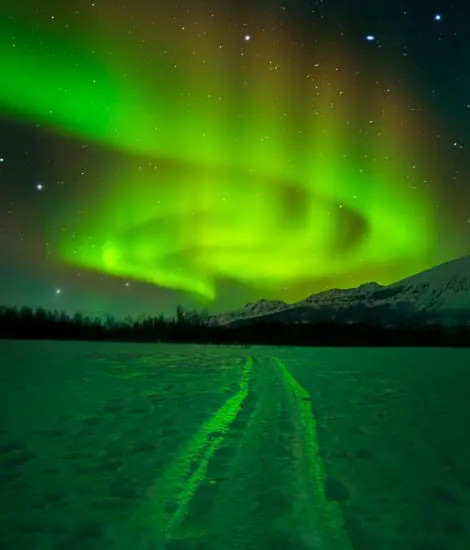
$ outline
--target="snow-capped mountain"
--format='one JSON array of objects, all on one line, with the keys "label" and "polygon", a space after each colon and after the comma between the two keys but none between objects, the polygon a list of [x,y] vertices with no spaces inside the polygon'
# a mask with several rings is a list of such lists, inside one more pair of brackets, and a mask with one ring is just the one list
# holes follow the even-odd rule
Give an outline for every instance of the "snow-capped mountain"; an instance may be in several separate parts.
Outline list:
[{"label": "snow-capped mountain", "polygon": [[260,316],[277,311],[289,306],[284,301],[278,300],[270,300],[262,299],[256,302],[248,304],[242,308],[233,312],[216,314],[212,319],[216,324],[224,325],[236,320]]},{"label": "snow-capped mountain", "polygon": [[437,266],[389,285],[383,286],[373,282],[348,289],[334,289],[318,293],[296,303],[288,304],[281,301],[260,300],[234,312],[215,316],[214,321],[219,324],[243,323],[257,320],[296,323],[331,321],[343,323],[370,322],[386,325],[394,325],[403,321],[426,323],[456,324],[461,323],[470,324],[470,255]]}]

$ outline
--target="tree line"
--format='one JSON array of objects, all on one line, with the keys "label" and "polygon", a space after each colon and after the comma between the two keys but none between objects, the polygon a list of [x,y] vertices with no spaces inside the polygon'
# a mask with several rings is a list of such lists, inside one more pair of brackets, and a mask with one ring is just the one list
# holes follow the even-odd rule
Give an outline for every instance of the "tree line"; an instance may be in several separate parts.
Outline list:
[{"label": "tree line", "polygon": [[112,316],[92,317],[78,313],[71,315],[58,311],[52,311],[41,308],[28,308],[0,307],[0,338],[21,339],[96,340],[146,342],[221,344],[293,345],[300,346],[443,346],[470,347],[470,326],[443,327],[437,324],[398,325],[394,327],[383,327],[377,324],[324,322],[292,323],[267,322],[262,319],[241,322],[225,326],[216,325],[206,312],[186,311],[179,305],[173,318],[161,315],[117,320]]}]

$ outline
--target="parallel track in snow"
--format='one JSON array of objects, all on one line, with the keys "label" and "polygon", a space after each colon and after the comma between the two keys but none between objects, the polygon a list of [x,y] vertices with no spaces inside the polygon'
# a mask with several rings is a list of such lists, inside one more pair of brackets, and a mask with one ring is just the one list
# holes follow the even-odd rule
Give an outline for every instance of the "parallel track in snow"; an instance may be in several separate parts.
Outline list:
[{"label": "parallel track in snow", "polygon": [[148,497],[136,514],[134,526],[141,530],[141,546],[136,540],[135,549],[198,548],[236,550],[262,550],[279,547],[301,550],[352,550],[338,504],[327,500],[324,489],[325,474],[318,448],[316,425],[308,392],[298,383],[281,360],[275,357],[255,360],[248,358],[242,367],[238,390],[207,420],[170,463],[148,492]]}]

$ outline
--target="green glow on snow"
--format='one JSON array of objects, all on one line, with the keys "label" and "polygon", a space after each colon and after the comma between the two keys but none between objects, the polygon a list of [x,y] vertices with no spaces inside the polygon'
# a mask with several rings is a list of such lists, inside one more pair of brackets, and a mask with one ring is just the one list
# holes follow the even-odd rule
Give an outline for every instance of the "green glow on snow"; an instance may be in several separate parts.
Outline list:
[{"label": "green glow on snow", "polygon": [[316,537],[331,550],[353,550],[344,527],[344,521],[338,503],[327,500],[325,493],[325,475],[323,465],[318,446],[316,421],[311,410],[310,394],[300,385],[280,359],[275,358],[275,362],[280,370],[289,393],[288,398],[294,421],[295,430],[300,448],[298,460],[299,464],[297,488],[305,497],[297,501],[297,514],[304,519],[306,527],[316,533]]},{"label": "green glow on snow", "polygon": [[[253,361],[250,357],[243,367],[238,391],[227,399],[223,406],[212,416],[208,419],[200,429],[190,440],[174,460],[168,465],[163,474],[152,487],[150,500],[145,507],[145,516],[147,523],[153,525],[155,534],[159,533],[164,537],[170,538],[176,534],[178,527],[185,516],[190,502],[199,485],[204,479],[209,461],[223,440],[223,435],[227,432],[239,413],[241,406],[249,391],[249,382],[252,372]],[[168,512],[165,507],[168,502],[177,503],[177,509],[172,513]],[[191,472],[193,463],[197,465],[192,474]]]}]

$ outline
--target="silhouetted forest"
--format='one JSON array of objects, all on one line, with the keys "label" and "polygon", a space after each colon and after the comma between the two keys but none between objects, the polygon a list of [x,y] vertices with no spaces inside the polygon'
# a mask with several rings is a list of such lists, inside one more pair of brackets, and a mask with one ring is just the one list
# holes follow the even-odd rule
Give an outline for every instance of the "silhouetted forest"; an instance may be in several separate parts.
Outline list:
[{"label": "silhouetted forest", "polygon": [[285,324],[260,320],[245,321],[225,327],[215,325],[207,314],[184,310],[178,306],[175,318],[166,318],[162,315],[136,319],[128,318],[120,322],[110,315],[105,318],[91,317],[80,314],[70,315],[61,312],[42,309],[0,307],[0,338],[7,339],[107,340],[114,341],[222,344],[293,345],[300,346],[443,346],[470,347],[470,326],[444,327],[437,325],[406,325],[389,328],[363,323],[352,324],[316,323]]}]

